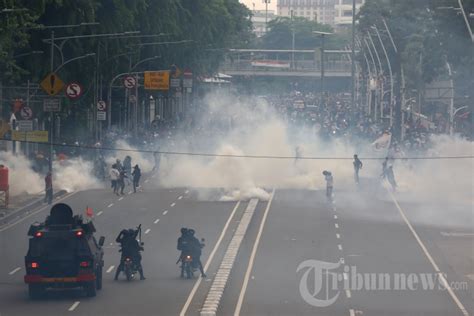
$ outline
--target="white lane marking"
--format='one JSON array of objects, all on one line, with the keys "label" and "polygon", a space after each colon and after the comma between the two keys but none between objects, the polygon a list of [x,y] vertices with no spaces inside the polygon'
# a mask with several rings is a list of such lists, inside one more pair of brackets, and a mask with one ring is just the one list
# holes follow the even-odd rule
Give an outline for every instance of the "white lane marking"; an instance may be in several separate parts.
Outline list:
[{"label": "white lane marking", "polygon": [[209,314],[215,314],[220,303],[220,299],[223,294],[239,250],[250,223],[255,213],[255,210],[259,200],[253,197],[249,202],[246,209],[243,214],[240,222],[225,252],[224,257],[225,258],[221,263],[218,269],[213,282],[204,302],[200,315],[203,316],[208,316]]},{"label": "white lane marking", "polygon": [[77,301],[67,310],[70,311],[74,311],[80,303],[81,302]]},{"label": "white lane marking", "polygon": [[173,207],[177,204],[173,202],[170,206]]},{"label": "white lane marking", "polygon": [[337,215],[334,215],[334,219],[338,219]]},{"label": "white lane marking", "polygon": [[168,210],[165,210],[163,213],[163,215],[166,215],[168,212]]},{"label": "white lane marking", "polygon": [[149,179],[147,179],[143,182],[148,183],[149,181]]},{"label": "white lane marking", "polygon": [[113,206],[115,204],[112,203],[107,206],[109,208]]},{"label": "white lane marking", "polygon": [[123,200],[124,197],[121,197],[117,200],[119,201]]},{"label": "white lane marking", "polygon": [[[208,269],[212,261],[215,254],[223,239],[230,224],[230,223],[234,216],[241,202],[239,201],[238,201],[235,206],[228,219],[224,227],[216,244],[208,259],[204,268],[205,272]],[[180,316],[184,316],[187,311],[202,280],[202,278],[199,278],[196,282],[189,295],[180,313]]]},{"label": "white lane marking", "polygon": [[115,267],[116,266],[112,265],[106,270],[106,273],[108,273],[112,272]]},{"label": "white lane marking", "polygon": [[128,193],[129,195],[133,193],[133,191],[129,191]]},{"label": "white lane marking", "polygon": [[16,268],[10,272],[9,271],[9,275],[13,275],[14,274],[20,270],[21,270],[21,267],[18,267]]},{"label": "white lane marking", "polygon": [[347,298],[351,298],[351,291],[346,289],[345,291]]},{"label": "white lane marking", "polygon": [[189,192],[189,190],[187,190],[186,189],[185,194],[188,194]]},{"label": "white lane marking", "polygon": [[154,224],[157,224],[160,220],[161,219],[156,219],[154,222]]},{"label": "white lane marking", "polygon": [[338,223],[335,223],[335,228],[339,228],[339,227]]},{"label": "white lane marking", "polygon": [[354,309],[351,309],[349,310],[350,316],[355,316],[355,312]]},{"label": "white lane marking", "polygon": [[183,197],[184,196],[180,196],[179,195],[178,200],[181,200]]},{"label": "white lane marking", "polygon": [[[2,232],[22,222],[28,218],[46,209],[51,207],[50,205],[46,205],[44,206],[36,211],[35,211],[24,217],[19,220],[9,224],[6,226],[0,229],[0,232]],[[62,197],[59,201],[66,199],[78,193],[80,191],[75,191]]]},{"label": "white lane marking", "polygon": [[145,232],[145,234],[148,234],[151,230],[152,229],[147,229]]},{"label": "white lane marking", "polygon": [[340,239],[340,234],[336,234],[336,238],[339,239]]},{"label": "white lane marking", "polygon": [[103,212],[104,211],[99,211],[96,215],[96,216],[100,216]]},{"label": "white lane marking", "polygon": [[343,275],[344,280],[348,280],[348,274],[344,272]]},{"label": "white lane marking", "polygon": [[402,218],[407,225],[421,248],[433,267],[437,273],[444,286],[447,290],[453,300],[461,311],[464,316],[469,316],[469,313],[456,295],[442,272],[441,273],[439,268],[418,235],[409,221],[392,192],[387,188],[386,188],[398,210]]},{"label": "white lane marking", "polygon": [[474,233],[455,232],[441,232],[441,235],[447,237],[474,237]]},{"label": "white lane marking", "polygon": [[338,249],[342,251],[342,245],[340,244],[338,244]]},{"label": "white lane marking", "polygon": [[276,189],[273,189],[262,219],[260,225],[259,229],[252,251],[246,273],[244,279],[244,283],[243,283],[237,304],[234,314],[236,316],[240,315],[240,313],[245,295],[249,280],[249,279],[256,255],[257,250],[263,231],[264,226],[275,194]]}]

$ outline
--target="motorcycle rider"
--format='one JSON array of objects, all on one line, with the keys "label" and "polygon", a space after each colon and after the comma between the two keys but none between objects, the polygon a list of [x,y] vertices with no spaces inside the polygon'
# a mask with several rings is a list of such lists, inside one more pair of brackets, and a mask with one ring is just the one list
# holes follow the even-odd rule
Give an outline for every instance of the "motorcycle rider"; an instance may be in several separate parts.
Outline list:
[{"label": "motorcycle rider", "polygon": [[144,250],[144,249],[135,238],[138,236],[139,229],[136,230],[132,229],[127,230],[123,229],[116,238],[116,242],[121,244],[121,256],[120,263],[116,271],[115,275],[114,280],[117,280],[120,272],[124,270],[124,262],[126,257],[131,257],[133,262],[137,267],[137,269],[140,275],[140,280],[145,280],[143,269],[141,263],[142,258],[140,252]]},{"label": "motorcycle rider", "polygon": [[198,240],[194,235],[195,235],[195,233],[194,229],[188,229],[188,233],[187,231],[188,237],[189,247],[193,260],[193,267],[198,267],[201,273],[201,277],[206,277],[206,274],[204,273],[203,266],[201,262],[200,257],[202,253],[202,249],[205,245]]}]

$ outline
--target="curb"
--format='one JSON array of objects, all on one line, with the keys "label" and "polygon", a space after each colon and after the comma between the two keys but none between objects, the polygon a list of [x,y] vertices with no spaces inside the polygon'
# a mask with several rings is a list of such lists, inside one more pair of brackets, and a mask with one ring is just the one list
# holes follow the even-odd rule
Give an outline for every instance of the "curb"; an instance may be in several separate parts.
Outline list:
[{"label": "curb", "polygon": [[[3,226],[9,223],[13,219],[20,217],[26,213],[29,213],[31,210],[43,205],[44,203],[44,197],[40,198],[39,198],[32,202],[12,212],[5,216],[0,218],[0,226]],[[58,190],[57,192],[53,194],[53,199],[55,199],[63,196],[68,193],[66,190]]]}]

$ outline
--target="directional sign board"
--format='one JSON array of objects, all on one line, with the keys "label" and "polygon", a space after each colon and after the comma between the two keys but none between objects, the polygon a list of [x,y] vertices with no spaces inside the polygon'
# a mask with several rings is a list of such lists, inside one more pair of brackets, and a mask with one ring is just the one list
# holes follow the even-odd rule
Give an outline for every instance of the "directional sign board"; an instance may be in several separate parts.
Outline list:
[{"label": "directional sign board", "polygon": [[33,114],[32,108],[25,106],[21,108],[20,112],[20,116],[25,120],[30,120],[32,118]]},{"label": "directional sign board", "polygon": [[71,82],[66,86],[65,93],[68,98],[72,100],[79,98],[81,96],[83,92],[83,88],[80,84],[75,82]]},{"label": "directional sign board", "polygon": [[17,141],[40,142],[48,142],[48,131],[12,131],[12,140]]},{"label": "directional sign board", "polygon": [[105,121],[106,119],[106,112],[100,111],[98,111],[97,114],[97,120],[100,121]]},{"label": "directional sign board", "polygon": [[170,84],[170,72],[168,71],[148,71],[144,73],[144,88],[148,90],[160,90],[165,91],[169,90]]},{"label": "directional sign board", "polygon": [[64,86],[64,82],[54,73],[50,73],[41,81],[40,85],[46,93],[47,93],[52,96],[56,95],[57,94],[62,90]]},{"label": "directional sign board", "polygon": [[107,106],[106,107],[106,102],[102,100],[100,100],[99,102],[98,100],[97,106],[97,110],[100,111],[105,111]]},{"label": "directional sign board", "polygon": [[124,79],[124,86],[129,89],[134,88],[136,86],[137,82],[136,83],[136,78],[132,76],[126,76]]},{"label": "directional sign board", "polygon": [[177,88],[181,86],[181,79],[175,78],[171,78],[170,81],[170,87],[175,88]]},{"label": "directional sign board", "polygon": [[16,123],[19,130],[20,131],[32,131],[33,129],[33,121],[29,120],[19,120],[21,121],[17,121]]},{"label": "directional sign board", "polygon": [[61,107],[60,108],[61,103],[59,98],[47,98],[43,100],[43,111],[48,112],[59,112]]}]

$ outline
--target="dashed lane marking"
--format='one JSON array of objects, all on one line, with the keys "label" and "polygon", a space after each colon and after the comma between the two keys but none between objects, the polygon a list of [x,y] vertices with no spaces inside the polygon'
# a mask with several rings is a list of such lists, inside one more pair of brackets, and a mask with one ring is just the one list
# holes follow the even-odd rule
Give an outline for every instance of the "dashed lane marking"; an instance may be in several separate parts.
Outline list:
[{"label": "dashed lane marking", "polygon": [[415,239],[418,243],[427,258],[437,273],[443,285],[450,295],[453,300],[460,310],[464,316],[469,316],[469,313],[452,289],[443,273],[440,270],[438,266],[430,254],[406,216],[404,212],[396,199],[393,193],[387,188],[386,188],[393,201],[399,212],[402,218],[412,233]]},{"label": "dashed lane marking", "polygon": [[337,215],[334,215],[334,219],[338,220],[336,219],[338,219]]},{"label": "dashed lane marking", "polygon": [[351,309],[349,310],[350,316],[355,316],[355,312],[354,309]]},{"label": "dashed lane marking", "polygon": [[[215,246],[208,259],[204,268],[205,272],[208,269],[226,233],[231,221],[233,218],[241,202],[239,200],[235,205],[223,229]],[[180,313],[180,316],[185,316],[186,313],[202,280],[202,278],[199,278],[196,282],[189,295]]]},{"label": "dashed lane marking", "polygon": [[145,234],[148,234],[151,230],[152,229],[147,229],[145,232]]},{"label": "dashed lane marking", "polygon": [[187,190],[186,189],[185,194],[188,194],[189,192],[189,190]]},{"label": "dashed lane marking", "polygon": [[107,206],[109,208],[113,206],[115,204],[112,203]]},{"label": "dashed lane marking", "polygon": [[112,272],[115,267],[116,266],[112,265],[106,270],[106,273],[108,273]]},{"label": "dashed lane marking", "polygon": [[344,272],[343,275],[344,280],[348,280],[348,274]]},{"label": "dashed lane marking", "polygon": [[160,220],[161,219],[156,219],[154,222],[154,224],[157,224]]},{"label": "dashed lane marking", "polygon": [[163,213],[163,215],[166,215],[168,212],[168,210],[165,210]]},{"label": "dashed lane marking", "polygon": [[117,200],[119,201],[123,200],[124,197],[121,197]]},{"label": "dashed lane marking", "polygon": [[342,250],[342,245],[340,244],[338,244],[338,248],[341,252]]},{"label": "dashed lane marking", "polygon": [[340,234],[336,234],[336,238],[339,239],[340,239]]},{"label": "dashed lane marking", "polygon": [[335,228],[339,228],[339,227],[338,223],[335,223]]},{"label": "dashed lane marking", "polygon": [[72,304],[72,305],[68,310],[68,311],[72,311],[71,312],[75,310],[80,303],[81,302],[77,301],[76,302]]},{"label": "dashed lane marking", "polygon": [[133,191],[129,191],[128,193],[129,195],[133,193]]},{"label": "dashed lane marking", "polygon": [[254,245],[252,250],[244,280],[236,307],[234,314],[235,316],[239,316],[242,306],[245,295],[249,280],[250,274],[253,268],[254,261],[256,256],[257,249],[261,238],[266,221],[273,199],[275,195],[275,189],[273,189],[262,219],[260,225]]},{"label": "dashed lane marking", "polygon": [[20,270],[21,270],[21,267],[18,267],[16,268],[10,272],[9,271],[9,275],[13,275],[14,274]]},{"label": "dashed lane marking", "polygon": [[173,207],[177,204],[173,202],[170,206]]},{"label": "dashed lane marking", "polygon": [[147,179],[143,182],[148,183],[150,181]]},{"label": "dashed lane marking", "polygon": [[347,298],[351,298],[351,291],[349,290],[345,290],[345,291]]},{"label": "dashed lane marking", "polygon": [[181,200],[183,197],[184,196],[180,196],[179,195],[178,200]]},{"label": "dashed lane marking", "polygon": [[102,215],[103,211],[100,211],[95,215],[98,216]]}]

